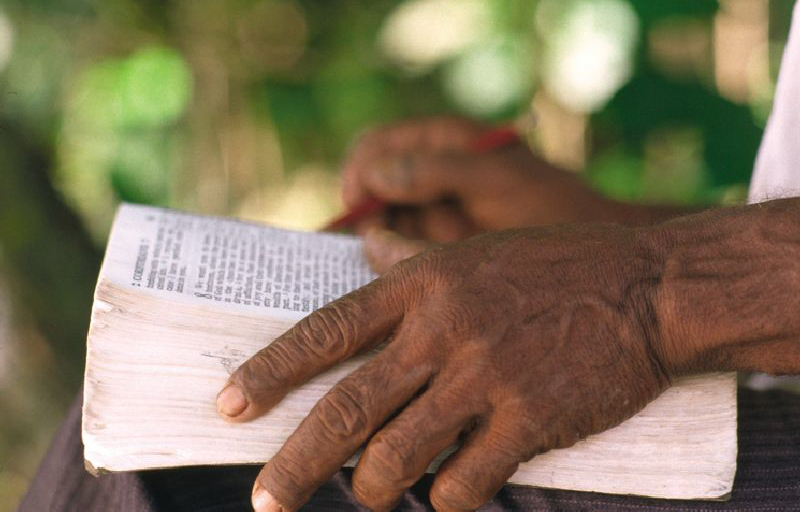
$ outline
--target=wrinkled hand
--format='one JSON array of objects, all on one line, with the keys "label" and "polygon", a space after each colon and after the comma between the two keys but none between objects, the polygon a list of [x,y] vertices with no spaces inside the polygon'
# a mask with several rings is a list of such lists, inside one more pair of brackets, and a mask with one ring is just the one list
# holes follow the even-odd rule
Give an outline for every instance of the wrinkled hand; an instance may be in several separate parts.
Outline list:
[{"label": "wrinkled hand", "polygon": [[313,313],[241,366],[218,399],[219,410],[229,419],[243,422],[263,414],[295,387],[332,366],[389,340],[380,354],[338,383],[323,397],[259,475],[253,497],[257,510],[297,509],[363,445],[367,445],[353,475],[354,494],[366,507],[389,509],[424,472],[431,460],[454,442],[461,445],[439,468],[431,490],[430,501],[439,509],[473,509],[491,498],[521,463],[546,450],[570,446],[579,439],[611,427],[636,413],[670,383],[671,354],[662,344],[651,300],[662,266],[658,249],[638,231],[614,226],[589,226],[558,229],[542,228],[491,233],[434,249],[402,261],[376,280]]},{"label": "wrinkled hand", "polygon": [[408,237],[443,242],[458,240],[486,231],[585,220],[599,220],[610,213],[611,203],[586,187],[577,175],[551,166],[535,156],[523,143],[482,154],[469,152],[470,142],[480,137],[490,126],[455,118],[434,118],[397,124],[374,130],[362,136],[354,146],[343,168],[343,199],[350,208],[369,197],[376,197],[393,205],[386,213],[361,222],[361,232],[368,226],[389,227]]}]

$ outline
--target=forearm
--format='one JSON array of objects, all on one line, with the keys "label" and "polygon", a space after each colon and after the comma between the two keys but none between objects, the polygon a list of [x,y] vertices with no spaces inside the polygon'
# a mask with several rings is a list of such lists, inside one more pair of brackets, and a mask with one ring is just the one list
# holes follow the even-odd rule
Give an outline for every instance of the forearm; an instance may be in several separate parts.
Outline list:
[{"label": "forearm", "polygon": [[[631,227],[649,226],[675,218],[701,212],[706,207],[662,204],[649,204],[625,202],[609,198],[586,186],[585,182],[578,176],[562,170],[563,175],[559,177],[559,186],[551,186],[552,192],[559,199],[553,204],[546,204],[547,208],[542,208],[543,205],[536,205],[535,225],[568,223],[603,222],[613,223]],[[525,226],[531,225],[525,222]]]},{"label": "forearm", "polygon": [[558,199],[555,205],[551,206],[547,213],[556,217],[557,222],[548,223],[575,222],[610,222],[632,227],[652,225],[678,217],[697,213],[702,210],[703,206],[634,203],[609,198],[587,185],[585,179],[578,175],[537,159],[537,171],[539,175],[549,178],[545,182],[550,184],[549,188]]},{"label": "forearm", "polygon": [[690,206],[659,204],[648,204],[628,203],[610,200],[606,200],[608,213],[617,222],[624,225],[633,226],[645,226],[652,225],[670,220],[675,218],[698,213],[704,209],[702,206]]},{"label": "forearm", "polygon": [[800,373],[800,199],[788,199],[748,206],[718,209],[675,219],[644,230],[661,255],[662,269],[660,281],[654,288],[653,304],[660,346],[668,364],[675,373],[694,371],[735,370],[760,371],[777,374]]}]

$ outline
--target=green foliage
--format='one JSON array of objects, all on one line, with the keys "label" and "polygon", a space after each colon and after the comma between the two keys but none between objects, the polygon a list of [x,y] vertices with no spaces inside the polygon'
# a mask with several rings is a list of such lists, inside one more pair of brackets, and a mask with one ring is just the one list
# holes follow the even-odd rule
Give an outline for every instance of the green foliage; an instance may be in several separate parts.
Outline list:
[{"label": "green foliage", "polygon": [[164,47],[151,47],[138,51],[121,64],[119,88],[120,102],[119,123],[124,126],[158,126],[173,122],[184,112],[191,94],[191,75],[181,55],[171,49]]},{"label": "green foliage", "polygon": [[84,123],[98,128],[118,130],[155,127],[175,122],[185,110],[191,94],[191,76],[181,56],[173,50],[165,47],[146,47],[123,59],[113,59],[103,60],[90,66],[79,79],[75,94],[77,103],[74,107]]},{"label": "green foliage", "polygon": [[162,133],[145,131],[143,132],[127,132],[120,139],[110,169],[110,182],[120,200],[124,201],[149,204],[168,204],[170,185],[169,179],[170,175],[169,163],[170,159],[171,140]]},{"label": "green foliage", "polygon": [[[699,82],[677,81],[648,71],[636,76],[617,93],[604,110],[596,115],[593,121],[599,147],[625,147],[624,151],[639,161],[643,160],[647,141],[665,127],[693,127],[699,132],[705,166],[703,180],[705,190],[685,193],[678,201],[706,201],[717,187],[748,183],[762,131],[755,123],[748,106],[735,104],[721,97]],[[608,167],[606,158],[601,158],[603,165],[593,165],[589,172],[592,181],[602,185],[603,190],[616,196],[628,197],[632,185],[620,181],[621,170]],[[624,166],[631,183],[641,182],[642,165],[632,166]],[[629,199],[641,199],[649,194],[646,187],[639,189],[639,195]],[[610,179],[603,178],[602,173],[610,173]],[[664,191],[661,186],[652,192]],[[681,169],[674,169],[674,173],[680,173]],[[616,183],[618,188],[613,188],[612,183]]]},{"label": "green foliage", "polygon": [[[547,72],[545,55],[553,39],[580,5],[604,6],[589,0],[474,0],[486,12],[483,35],[420,72],[411,73],[385,54],[379,44],[382,32],[399,9],[423,0],[338,1],[280,0],[171,3],[85,0],[21,2],[10,0],[9,13],[31,13],[57,29],[51,44],[40,43],[43,23],[21,24],[14,56],[5,76],[7,83],[21,94],[10,113],[33,130],[51,131],[51,136],[70,148],[56,175],[66,191],[70,183],[95,177],[95,182],[119,198],[170,205],[175,199],[175,164],[192,160],[179,157],[191,127],[186,121],[187,110],[208,108],[194,95],[198,62],[217,51],[220,76],[230,90],[245,89],[244,106],[259,122],[276,129],[286,172],[312,161],[322,161],[334,168],[352,137],[364,127],[405,117],[450,111],[500,121],[523,111]],[[590,180],[608,192],[624,197],[651,197],[649,181],[642,178],[646,142],[666,127],[696,127],[702,142],[701,191],[687,192],[681,201],[701,200],[720,188],[747,182],[760,134],[748,107],[725,100],[699,76],[679,81],[659,75],[646,57],[647,30],[665,19],[691,18],[709,20],[720,9],[717,0],[618,0],[632,8],[639,21],[637,52],[632,78],[590,122],[595,141],[588,165]],[[246,44],[284,44],[268,34],[283,35],[296,43],[297,58],[284,64],[269,62],[271,47],[263,47],[263,67],[252,67],[260,59],[258,46],[245,61],[240,54]],[[107,35],[131,42],[82,47],[80,60],[58,49],[94,26],[104,27]],[[622,172],[607,163],[619,160],[612,155],[626,155]],[[254,12],[270,12],[261,30]],[[64,13],[70,14],[74,31],[59,22]],[[261,31],[268,35],[253,42],[243,39]],[[86,216],[96,215],[90,206],[79,206]],[[24,65],[40,54],[38,68]],[[81,147],[85,158],[74,157],[74,146]],[[55,103],[59,97],[68,98],[62,110]],[[601,29],[615,19],[600,19]],[[608,31],[635,29],[607,26]],[[300,33],[280,32],[294,26]],[[204,45],[201,54],[193,50],[197,44]],[[185,179],[193,171],[180,170]],[[63,122],[66,132],[57,134]]]},{"label": "green foliage", "polygon": [[645,192],[643,180],[644,171],[641,158],[634,155],[620,148],[616,147],[605,152],[599,157],[595,158],[587,170],[587,179],[590,184],[605,195],[624,201],[634,201],[641,200]]},{"label": "green foliage", "polygon": [[715,14],[719,8],[719,4],[718,0],[629,0],[636,11],[644,25],[650,25],[665,18],[669,18],[685,16],[690,16],[704,18],[709,18]]}]

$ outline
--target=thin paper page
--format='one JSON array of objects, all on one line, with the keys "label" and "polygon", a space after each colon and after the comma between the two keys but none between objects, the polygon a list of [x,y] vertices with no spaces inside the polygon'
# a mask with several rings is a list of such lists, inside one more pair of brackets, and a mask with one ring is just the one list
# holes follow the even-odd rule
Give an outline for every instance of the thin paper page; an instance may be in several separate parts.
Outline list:
[{"label": "thin paper page", "polygon": [[376,277],[370,270],[362,255],[362,244],[359,238],[340,235],[289,231],[241,221],[189,214],[160,208],[127,204],[120,206],[110,239],[101,277],[119,286],[134,288],[157,295],[248,310],[255,310],[287,318],[300,318],[330,301],[369,282]]}]

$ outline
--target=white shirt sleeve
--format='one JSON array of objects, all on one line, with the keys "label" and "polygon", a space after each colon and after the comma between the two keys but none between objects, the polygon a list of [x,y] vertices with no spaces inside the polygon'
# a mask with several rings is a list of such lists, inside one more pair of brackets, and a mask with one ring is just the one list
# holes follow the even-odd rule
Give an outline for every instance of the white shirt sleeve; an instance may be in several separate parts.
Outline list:
[{"label": "white shirt sleeve", "polygon": [[756,203],[771,199],[800,196],[800,2],[796,2],[794,10],[792,24],[789,37],[783,56],[772,109],[756,160],[749,191],[749,203]]}]

